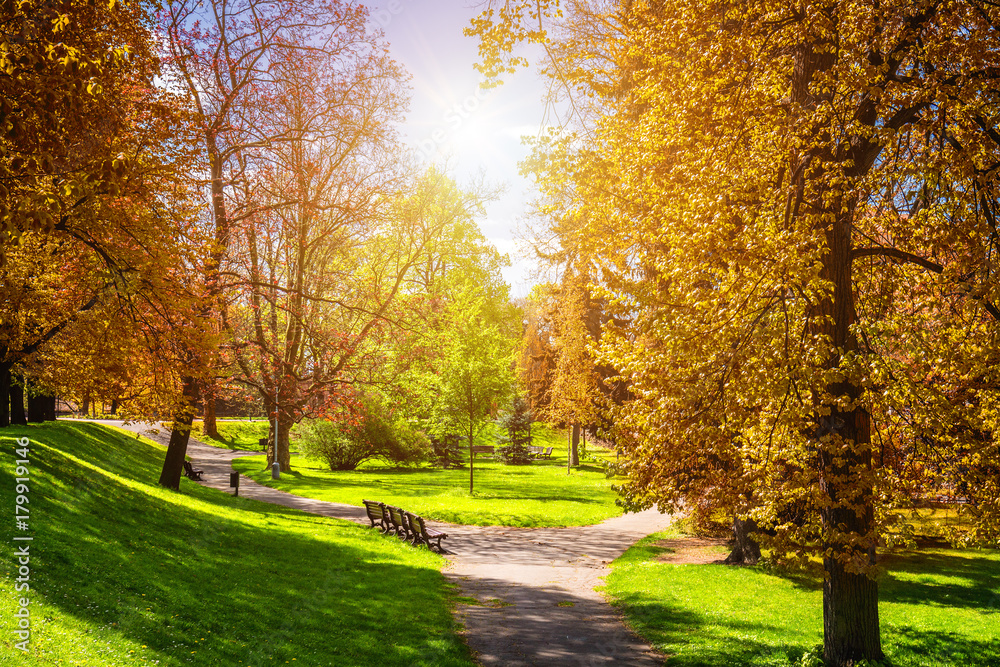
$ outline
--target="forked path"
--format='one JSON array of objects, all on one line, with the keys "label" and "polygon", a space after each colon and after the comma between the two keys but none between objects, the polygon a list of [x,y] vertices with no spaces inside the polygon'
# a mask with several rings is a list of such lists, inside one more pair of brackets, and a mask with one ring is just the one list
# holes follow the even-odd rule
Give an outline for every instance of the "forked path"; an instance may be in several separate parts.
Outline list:
[{"label": "forked path", "polygon": [[[483,527],[436,523],[431,525],[448,533],[446,557],[451,561],[444,574],[458,586],[464,599],[456,611],[468,643],[481,665],[511,667],[586,667],[607,665],[645,667],[663,664],[663,658],[624,626],[616,612],[594,588],[601,585],[609,563],[641,537],[669,526],[671,518],[654,510],[613,518],[593,526],[565,528],[523,528]],[[243,475],[239,495],[327,516],[368,524],[364,508],[299,497],[260,485]],[[203,485],[230,492],[229,479],[233,458],[259,453],[224,450],[190,440],[188,452],[197,467],[205,470]],[[142,424],[124,426],[121,422],[106,422],[140,433],[163,444],[169,435]]]}]

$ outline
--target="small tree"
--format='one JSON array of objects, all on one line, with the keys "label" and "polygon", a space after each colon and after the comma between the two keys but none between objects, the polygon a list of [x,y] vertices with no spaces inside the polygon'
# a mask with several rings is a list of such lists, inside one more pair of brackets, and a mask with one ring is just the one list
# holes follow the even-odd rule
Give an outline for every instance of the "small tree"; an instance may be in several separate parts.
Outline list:
[{"label": "small tree", "polygon": [[531,434],[532,414],[526,398],[520,394],[516,394],[508,410],[502,413],[497,422],[501,432],[498,438],[499,447],[498,453],[505,464],[526,464],[531,462],[531,454],[528,448],[531,443]]},{"label": "small tree", "polygon": [[457,295],[451,309],[449,326],[441,341],[443,350],[437,410],[439,423],[448,424],[449,430],[459,431],[467,438],[470,466],[470,494],[474,489],[474,468],[472,451],[473,441],[489,421],[497,406],[505,400],[513,384],[513,363],[514,339],[487,320],[484,306],[485,298],[469,285]]}]

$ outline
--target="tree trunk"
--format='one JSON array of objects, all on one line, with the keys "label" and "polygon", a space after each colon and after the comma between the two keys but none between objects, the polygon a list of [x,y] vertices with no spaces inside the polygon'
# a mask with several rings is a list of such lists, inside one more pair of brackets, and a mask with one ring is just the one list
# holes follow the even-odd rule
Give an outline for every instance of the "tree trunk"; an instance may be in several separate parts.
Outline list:
[{"label": "tree trunk", "polygon": [[474,491],[474,462],[473,445],[474,439],[472,427],[470,425],[469,437],[468,435],[469,450],[470,470],[469,485],[470,495],[473,495]]},{"label": "tree trunk", "polygon": [[80,409],[80,413],[84,416],[87,416],[90,411],[91,399],[88,395],[84,400]]},{"label": "tree trunk", "polygon": [[159,480],[160,485],[178,491],[183,469],[193,416],[194,408],[193,404],[197,391],[197,383],[193,378],[184,377],[182,387],[182,394],[184,399],[173,419],[171,434]]},{"label": "tree trunk", "polygon": [[44,423],[46,420],[47,409],[46,408],[46,397],[40,394],[28,395],[28,422],[33,423]]},{"label": "tree trunk", "polygon": [[289,438],[291,429],[294,425],[291,415],[279,412],[277,423],[277,432],[275,432],[275,420],[270,421],[269,434],[272,440],[272,444],[268,451],[267,462],[269,468],[276,460],[279,464],[281,472],[291,472]]},{"label": "tree trunk", "polygon": [[570,465],[575,467],[579,465],[579,454],[580,432],[580,425],[578,424],[573,424],[572,431],[572,437],[570,453]]},{"label": "tree trunk", "polygon": [[[830,416],[819,420],[815,437],[819,453],[820,487],[828,502],[821,512],[826,556],[824,560],[824,655],[827,665],[839,667],[863,660],[880,660],[884,657],[880,642],[877,583],[867,575],[847,572],[846,561],[873,566],[875,555],[874,497],[871,462],[869,413],[856,402],[863,389],[846,379],[827,386],[830,396],[855,403],[854,409],[844,412],[831,407]],[[851,353],[859,348],[850,327],[856,319],[851,261],[851,235],[853,206],[844,206],[838,198],[834,210],[841,212],[826,234],[828,252],[820,275],[834,284],[833,298],[821,304],[826,323],[822,332],[829,336],[835,350]],[[835,352],[829,363],[832,369],[841,365],[840,352]]]},{"label": "tree trunk", "polygon": [[9,388],[10,408],[10,421],[11,425],[26,425],[27,421],[24,408],[24,401],[23,378],[15,378],[12,374]]},{"label": "tree trunk", "polygon": [[56,421],[56,416],[57,398],[54,394],[49,396],[45,396],[45,400],[43,403],[45,414],[45,421]]},{"label": "tree trunk", "polygon": [[[880,643],[876,582],[865,575],[847,573],[847,561],[864,570],[865,558],[873,565],[876,536],[874,530],[874,501],[868,412],[857,403],[863,389],[844,372],[841,379],[825,387],[829,397],[816,406],[817,422],[811,440],[818,456],[819,485],[825,501],[820,509],[825,550],[823,599],[824,617],[824,659],[828,667],[844,667],[864,659],[874,661],[884,658]],[[844,356],[858,351],[858,342],[851,328],[856,319],[851,255],[853,222],[857,212],[857,193],[838,189],[844,186],[826,178],[828,165],[839,162],[850,176],[861,178],[871,164],[862,160],[848,165],[823,126],[813,128],[822,149],[798,156],[793,184],[798,195],[788,210],[790,216],[811,215],[815,230],[825,236],[826,248],[821,260],[820,278],[833,286],[833,294],[817,303],[810,311],[810,332],[829,340],[830,354],[825,367],[831,370],[841,369]],[[832,94],[827,86],[815,86],[815,79],[835,66],[838,52],[826,36],[813,41],[805,40],[796,50],[790,91],[792,102],[808,112],[832,101]],[[806,180],[824,184],[804,197]],[[850,404],[853,409],[841,412],[836,406]]]},{"label": "tree trunk", "polygon": [[206,383],[204,388],[203,399],[203,425],[202,430],[206,436],[216,439],[220,439],[216,419],[216,385],[214,381]]},{"label": "tree trunk", "polygon": [[9,399],[11,379],[10,367],[3,364],[0,368],[0,427],[7,427],[10,423],[10,403]]},{"label": "tree trunk", "polygon": [[728,564],[738,564],[755,565],[759,560],[761,556],[759,543],[751,535],[757,528],[756,520],[735,518],[733,524],[732,529],[734,537],[734,546],[732,551],[724,561]]}]

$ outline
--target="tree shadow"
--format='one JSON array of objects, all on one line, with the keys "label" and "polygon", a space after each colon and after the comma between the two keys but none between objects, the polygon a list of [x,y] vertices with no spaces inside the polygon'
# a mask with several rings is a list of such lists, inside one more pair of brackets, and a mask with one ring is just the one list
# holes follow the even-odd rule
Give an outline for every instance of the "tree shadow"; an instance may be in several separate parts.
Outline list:
[{"label": "tree shadow", "polygon": [[[466,650],[454,633],[438,559],[386,541],[360,526],[232,496],[182,480],[183,495],[154,486],[163,450],[92,424],[60,424],[8,431],[4,434],[31,438],[32,573],[38,573],[38,588],[32,587],[36,610],[59,623],[39,626],[31,641],[40,648],[70,627],[96,645],[127,640],[162,665],[285,664],[342,664],[373,665],[470,665]],[[3,502],[13,503],[12,469],[0,469]],[[414,655],[441,655],[439,662],[414,663]],[[394,626],[393,642],[385,642],[385,628]]]}]

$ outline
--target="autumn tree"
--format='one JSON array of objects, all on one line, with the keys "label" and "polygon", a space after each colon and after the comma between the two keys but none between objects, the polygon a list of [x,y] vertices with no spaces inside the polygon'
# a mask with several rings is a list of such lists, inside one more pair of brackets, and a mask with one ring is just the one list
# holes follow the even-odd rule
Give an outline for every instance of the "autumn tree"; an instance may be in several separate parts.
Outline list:
[{"label": "autumn tree", "polygon": [[[290,190],[283,193],[292,199],[262,201],[255,189],[273,172],[268,165],[279,147],[287,153],[289,144],[304,145],[303,127],[287,121],[285,96],[296,83],[287,78],[297,64],[305,67],[304,73],[331,72],[342,66],[347,73],[338,83],[349,84],[351,68],[384,51],[379,35],[361,36],[367,10],[335,0],[277,0],[269,3],[218,0],[206,3],[191,1],[172,2],[159,14],[167,77],[172,87],[183,92],[195,111],[190,133],[200,146],[203,168],[199,180],[205,194],[204,229],[213,238],[206,261],[195,269],[203,282],[203,316],[221,343],[209,355],[190,353],[185,365],[188,370],[183,383],[187,406],[176,414],[160,484],[177,488],[197,396],[204,394],[209,431],[212,427],[215,389],[219,376],[229,375],[236,359],[226,355],[227,311],[231,286],[240,284],[239,272],[227,263],[236,231],[261,222],[262,213],[312,205],[306,200],[293,198],[308,193]],[[359,127],[345,127],[345,141],[359,134]],[[348,152],[340,145],[339,155]]]},{"label": "autumn tree", "polygon": [[[540,146],[538,169],[548,197],[563,210],[584,212],[566,232],[600,264],[592,283],[619,315],[602,334],[601,354],[629,385],[634,397],[617,412],[619,441],[627,458],[626,500],[633,506],[679,507],[705,498],[774,532],[773,548],[823,556],[824,659],[831,667],[882,658],[874,567],[877,544],[892,534],[897,508],[912,502],[913,484],[898,484],[898,457],[933,469],[938,487],[968,490],[969,539],[997,544],[997,486],[987,473],[1000,462],[995,430],[997,327],[995,253],[1000,135],[996,133],[1000,9],[984,2],[863,2],[694,4],[663,2],[604,4],[507,1],[472,27],[483,37],[484,70],[497,76],[517,65],[505,51],[520,39],[544,44],[550,57],[546,70],[572,104],[573,122]],[[881,434],[890,423],[906,430],[907,448],[888,448]]]},{"label": "autumn tree", "polygon": [[399,179],[394,164],[394,124],[403,106],[400,71],[375,38],[368,34],[360,13],[342,27],[327,52],[300,52],[281,63],[281,93],[267,122],[288,139],[274,143],[266,150],[245,154],[263,176],[253,182],[262,210],[249,219],[238,239],[240,277],[249,297],[236,315],[243,318],[236,342],[241,373],[238,380],[254,388],[277,417],[269,458],[289,470],[288,432],[296,421],[334,407],[343,388],[357,383],[369,345],[377,349],[376,339],[384,335],[406,276],[420,252],[420,228],[405,229],[388,218]]},{"label": "autumn tree", "polygon": [[[46,367],[56,359],[51,346],[62,345],[59,357],[66,359],[75,351],[65,344],[69,331],[81,321],[125,315],[142,327],[158,319],[164,309],[182,309],[188,294],[177,270],[190,256],[191,230],[186,210],[187,194],[178,176],[187,167],[188,147],[175,137],[185,112],[173,95],[153,84],[159,71],[145,9],[138,3],[60,5],[28,2],[12,6],[3,14],[0,38],[0,113],[3,127],[0,141],[0,213],[3,219],[0,274],[0,387],[6,395],[12,369],[28,373],[31,384],[52,390],[55,376],[68,382],[67,366]],[[21,396],[10,393],[18,413]],[[153,310],[161,311],[152,320],[143,318]],[[172,391],[162,385],[164,399]]]}]

